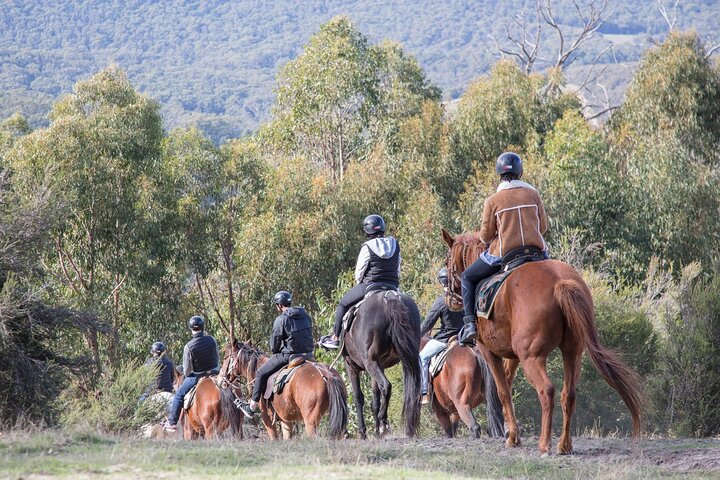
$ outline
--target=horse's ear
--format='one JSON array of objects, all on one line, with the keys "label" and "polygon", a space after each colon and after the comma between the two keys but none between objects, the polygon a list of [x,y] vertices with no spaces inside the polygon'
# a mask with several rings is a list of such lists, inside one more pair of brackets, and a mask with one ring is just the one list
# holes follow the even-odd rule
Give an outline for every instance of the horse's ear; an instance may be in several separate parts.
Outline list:
[{"label": "horse's ear", "polygon": [[444,241],[447,245],[448,247],[452,247],[454,243],[455,239],[448,231],[443,228],[441,229],[442,233],[442,236]]}]

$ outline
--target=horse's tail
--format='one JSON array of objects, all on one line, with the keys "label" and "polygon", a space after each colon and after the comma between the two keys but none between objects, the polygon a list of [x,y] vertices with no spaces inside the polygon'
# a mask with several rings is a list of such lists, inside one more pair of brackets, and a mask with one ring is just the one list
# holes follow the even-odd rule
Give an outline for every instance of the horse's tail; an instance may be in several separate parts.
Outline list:
[{"label": "horse's tail", "polygon": [[242,422],[242,418],[240,410],[236,406],[234,402],[235,396],[229,388],[224,388],[218,387],[220,393],[221,409],[221,414],[228,423],[231,435],[234,437],[243,438]]},{"label": "horse's tail", "polygon": [[503,438],[505,433],[504,426],[505,422],[503,412],[502,405],[499,398],[496,385],[491,371],[484,358],[480,352],[475,351],[474,355],[481,371],[484,381],[484,392],[485,396],[488,425],[488,431],[491,436],[495,438]]},{"label": "horse's tail", "polygon": [[420,336],[420,315],[417,307],[410,297],[398,295],[387,295],[384,309],[389,325],[389,331],[394,348],[400,359],[403,369],[404,400],[402,414],[405,421],[405,432],[408,437],[414,437],[418,433],[420,417],[420,380],[421,374],[418,356]]},{"label": "horse's tail", "polygon": [[640,376],[622,361],[617,353],[604,347],[600,343],[594,321],[594,309],[590,292],[586,285],[580,281],[572,279],[564,279],[555,284],[554,295],[566,319],[569,328],[585,347],[595,367],[608,384],[617,391],[631,413],[633,437],[638,437],[641,431],[641,412],[644,401],[640,386]]},{"label": "horse's tail", "polygon": [[344,382],[337,372],[333,370],[329,370],[325,376],[326,382],[326,388],[329,402],[328,411],[328,433],[330,438],[335,439],[342,439],[345,435],[347,431],[348,413],[347,394]]}]

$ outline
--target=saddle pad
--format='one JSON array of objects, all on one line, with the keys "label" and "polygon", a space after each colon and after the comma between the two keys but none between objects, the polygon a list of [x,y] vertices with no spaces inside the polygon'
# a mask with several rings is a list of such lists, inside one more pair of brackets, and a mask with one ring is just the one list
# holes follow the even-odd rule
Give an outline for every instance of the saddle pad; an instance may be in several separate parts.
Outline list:
[{"label": "saddle pad", "polygon": [[[399,295],[398,289],[390,288],[384,284],[374,284],[369,286],[363,298],[358,302],[350,307],[343,318],[342,327],[342,335],[349,330],[356,315],[357,311],[364,301],[376,294],[383,294],[386,299],[388,294],[392,294]],[[378,288],[371,288],[374,286]]]},{"label": "saddle pad", "polygon": [[275,394],[281,394],[285,385],[289,382],[296,371],[305,364],[305,361],[292,367],[288,366],[281,369],[271,375],[268,379],[264,394],[264,399],[270,399]]},{"label": "saddle pad", "polygon": [[442,350],[431,358],[429,366],[429,372],[432,379],[439,374],[443,367],[445,363],[447,355],[450,349],[454,347],[457,343],[454,343],[449,346],[447,346]]},{"label": "saddle pad", "polygon": [[476,290],[477,307],[477,315],[480,317],[491,318],[495,298],[497,293],[504,282],[513,270],[506,271],[502,271],[492,276],[485,279],[479,283]]},{"label": "saddle pad", "polygon": [[185,395],[184,399],[183,408],[186,410],[190,409],[193,403],[195,396],[197,388],[197,384]]}]

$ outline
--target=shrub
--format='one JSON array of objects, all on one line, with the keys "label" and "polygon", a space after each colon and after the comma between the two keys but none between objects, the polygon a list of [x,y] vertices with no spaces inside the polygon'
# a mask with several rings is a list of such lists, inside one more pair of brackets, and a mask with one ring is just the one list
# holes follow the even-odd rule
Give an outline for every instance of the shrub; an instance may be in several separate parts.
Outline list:
[{"label": "shrub", "polygon": [[681,294],[678,311],[663,318],[667,336],[663,341],[659,364],[659,372],[653,384],[652,396],[660,426],[666,428],[669,433],[681,436],[712,436],[720,433],[720,410],[716,407],[720,401],[720,277],[717,267],[710,277],[686,284]]},{"label": "shrub", "polygon": [[97,429],[109,432],[125,432],[134,430],[145,424],[156,421],[158,414],[158,405],[150,400],[139,404],[139,398],[155,380],[157,373],[154,367],[150,365],[141,365],[136,361],[126,363],[115,369],[105,373],[98,386],[97,392],[93,392],[83,395],[76,392],[66,391],[64,395],[65,405],[62,416],[61,421],[65,426],[71,426],[82,429]]}]

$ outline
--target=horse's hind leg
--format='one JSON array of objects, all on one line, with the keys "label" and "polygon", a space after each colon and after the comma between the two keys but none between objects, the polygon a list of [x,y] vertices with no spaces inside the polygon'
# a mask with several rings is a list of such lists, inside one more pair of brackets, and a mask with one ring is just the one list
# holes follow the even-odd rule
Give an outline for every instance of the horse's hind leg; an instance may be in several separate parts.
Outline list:
[{"label": "horse's hind leg", "polygon": [[580,371],[582,350],[576,348],[572,350],[566,349],[562,351],[564,368],[564,372],[563,389],[561,395],[561,402],[563,414],[563,422],[562,433],[557,448],[557,453],[562,455],[572,453],[572,440],[570,432],[570,424],[575,407],[576,393],[576,386]]},{"label": "horse's hind leg", "polygon": [[546,371],[546,357],[531,357],[520,360],[526,376],[535,389],[541,404],[542,414],[541,432],[538,445],[539,450],[543,454],[549,453],[552,431],[552,418],[554,407],[554,400],[555,388]]},{"label": "horse's hind leg", "polygon": [[373,416],[375,423],[375,431],[377,436],[380,429],[379,416],[380,418],[380,411],[381,393],[379,385],[375,378],[372,378],[371,382],[372,390],[372,399],[371,404]]},{"label": "horse's hind leg", "polygon": [[455,406],[457,410],[457,414],[462,420],[470,430],[470,434],[472,438],[480,438],[480,428],[474,416],[471,408],[468,404],[464,403],[457,403],[456,401]]},{"label": "horse's hind leg", "polygon": [[[378,407],[378,412],[375,419],[376,429],[376,435],[381,436],[389,430],[389,426],[387,414],[392,387],[391,384],[380,367],[376,362],[369,360],[366,365],[367,371],[373,379],[373,387],[374,397],[373,402],[375,402],[375,397],[379,396],[380,399]],[[377,394],[375,386],[377,384]]]},{"label": "horse's hind leg", "polygon": [[366,439],[366,427],[364,417],[364,397],[360,382],[360,369],[350,362],[346,361],[346,368],[351,384],[357,412],[358,426],[358,434],[361,439]]},{"label": "horse's hind leg", "polygon": [[445,433],[448,438],[453,438],[455,434],[454,424],[453,423],[445,409],[442,408],[438,402],[437,399],[433,399],[433,409],[440,424]]}]

